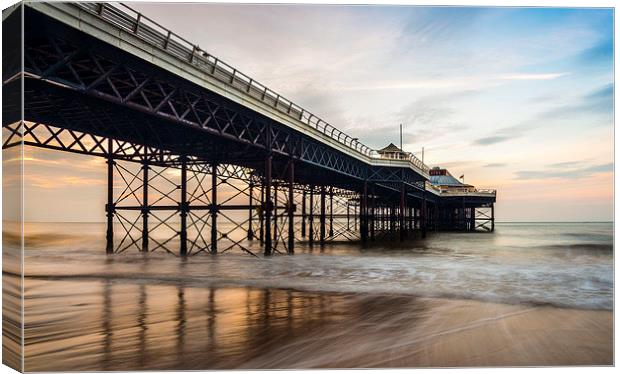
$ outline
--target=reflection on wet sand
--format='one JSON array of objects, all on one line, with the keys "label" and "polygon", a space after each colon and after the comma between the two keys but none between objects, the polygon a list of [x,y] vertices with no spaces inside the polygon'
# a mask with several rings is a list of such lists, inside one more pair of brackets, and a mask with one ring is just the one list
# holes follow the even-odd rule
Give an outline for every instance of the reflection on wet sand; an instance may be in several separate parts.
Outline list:
[{"label": "reflection on wet sand", "polygon": [[611,364],[611,313],[607,311],[590,311],[528,306],[493,304],[470,301],[423,299],[407,296],[314,293],[273,289],[189,287],[183,284],[162,284],[126,283],[112,280],[80,281],[26,279],[26,371],[261,368],[438,366],[597,364]]},{"label": "reflection on wet sand", "polygon": [[30,371],[47,370],[80,370],[159,369],[171,368],[188,369],[237,367],[285,342],[296,335],[302,335],[310,329],[338,319],[345,311],[344,298],[313,294],[281,290],[234,288],[202,288],[166,285],[125,284],[109,280],[82,282],[29,280],[27,292],[26,369]]}]

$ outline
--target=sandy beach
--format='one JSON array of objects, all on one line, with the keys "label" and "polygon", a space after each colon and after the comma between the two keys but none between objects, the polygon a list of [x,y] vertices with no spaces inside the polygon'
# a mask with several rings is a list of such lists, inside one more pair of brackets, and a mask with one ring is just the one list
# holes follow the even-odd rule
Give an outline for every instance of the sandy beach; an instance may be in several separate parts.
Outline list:
[{"label": "sandy beach", "polygon": [[409,296],[303,292],[291,290],[234,288],[203,288],[163,285],[124,284],[117,282],[26,280],[26,370],[87,370],[206,369],[420,367],[591,365],[612,365],[612,312],[539,306],[497,304],[477,301],[420,298]]}]

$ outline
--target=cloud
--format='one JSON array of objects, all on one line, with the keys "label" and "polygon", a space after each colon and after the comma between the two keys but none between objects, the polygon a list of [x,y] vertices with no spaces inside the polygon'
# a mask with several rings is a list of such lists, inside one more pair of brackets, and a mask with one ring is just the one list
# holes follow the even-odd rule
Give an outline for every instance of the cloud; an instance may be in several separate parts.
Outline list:
[{"label": "cloud", "polygon": [[583,163],[582,161],[570,161],[566,162],[561,162],[549,164],[547,166],[550,168],[560,168],[573,167],[579,165]]},{"label": "cloud", "polygon": [[488,168],[505,167],[509,165],[506,163],[489,163],[484,165],[483,166],[483,167]]},{"label": "cloud", "polygon": [[614,165],[613,163],[598,164],[577,168],[566,169],[564,164],[563,166],[560,162],[560,168],[548,168],[545,170],[527,170],[515,172],[515,179],[524,180],[562,179],[583,179],[599,173],[604,173],[613,171]]},{"label": "cloud", "polygon": [[580,63],[590,65],[607,64],[611,65],[613,62],[613,49],[614,43],[612,38],[605,38],[596,44],[582,51],[577,55],[576,60]]},{"label": "cloud", "polygon": [[613,101],[614,91],[614,87],[613,83],[609,83],[587,94],[581,96],[572,102],[559,105],[544,111],[538,115],[538,118],[546,120],[573,118],[578,115],[589,114],[611,116],[614,106]]},{"label": "cloud", "polygon": [[499,135],[495,135],[497,136],[490,136],[477,139],[472,142],[476,145],[483,145],[483,146],[496,144],[510,140],[514,138],[513,136],[503,135],[505,136]]},{"label": "cloud", "polygon": [[506,80],[550,80],[554,79],[568,75],[568,73],[548,73],[544,74],[526,73],[522,73],[518,74],[510,74],[501,76],[497,79]]}]

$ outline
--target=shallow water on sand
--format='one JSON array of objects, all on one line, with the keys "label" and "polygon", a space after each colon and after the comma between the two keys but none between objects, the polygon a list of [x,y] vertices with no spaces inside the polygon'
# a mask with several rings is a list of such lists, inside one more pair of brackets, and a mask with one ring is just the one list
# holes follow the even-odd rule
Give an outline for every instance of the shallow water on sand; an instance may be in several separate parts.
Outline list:
[{"label": "shallow water on sand", "polygon": [[[277,256],[267,259],[236,253],[212,256],[202,254],[183,260],[166,253],[103,255],[103,224],[27,224],[25,271],[26,370],[90,370],[324,367],[389,366],[522,365],[585,363],[607,364],[611,359],[611,316],[613,285],[613,232],[611,223],[598,224],[498,224],[494,234],[449,233],[431,234],[427,240],[367,246],[344,244],[298,248],[295,256]],[[489,347],[475,340],[480,350],[462,356],[447,354],[443,343],[447,336],[463,345],[459,355],[468,350],[472,339],[483,339]],[[513,344],[523,330],[506,321],[524,318],[517,324],[538,331],[535,341],[529,333],[520,344]],[[566,340],[545,356],[531,355],[558,338]],[[500,321],[502,326],[491,335],[476,332]],[[571,337],[556,335],[572,333],[582,337],[580,345],[570,346]],[[498,348],[504,341],[508,354],[504,357]],[[440,320],[451,313],[453,319]]]}]

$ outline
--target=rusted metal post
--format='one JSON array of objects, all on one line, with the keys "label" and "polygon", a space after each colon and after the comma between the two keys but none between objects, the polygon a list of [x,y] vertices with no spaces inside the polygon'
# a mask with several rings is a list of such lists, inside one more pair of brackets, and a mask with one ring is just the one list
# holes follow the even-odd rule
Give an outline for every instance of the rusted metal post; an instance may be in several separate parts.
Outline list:
[{"label": "rusted metal post", "polygon": [[210,212],[211,216],[211,254],[217,254],[217,217],[218,213],[217,196],[217,163],[211,163],[211,208]]},{"label": "rusted metal post", "polygon": [[294,254],[294,243],[295,239],[294,222],[294,214],[296,209],[294,201],[294,162],[290,160],[289,165],[289,172],[288,195],[288,254]]},{"label": "rusted metal post", "polygon": [[106,241],[106,253],[111,255],[114,251],[114,240],[113,219],[115,211],[114,206],[113,181],[114,170],[113,147],[113,142],[111,138],[108,138],[108,143],[107,147],[108,151],[107,160],[107,193],[106,216],[107,220]]},{"label": "rusted metal post", "polygon": [[269,257],[272,253],[272,246],[271,223],[273,205],[271,200],[272,178],[272,154],[270,153],[266,156],[265,163],[265,204],[264,211],[265,217],[264,221],[265,237],[264,243],[265,241],[264,255]]},{"label": "rusted metal post", "polygon": [[181,155],[181,186],[180,219],[180,234],[179,232],[180,240],[180,256],[187,256],[187,216],[188,212],[187,195],[187,159],[185,155]]}]

